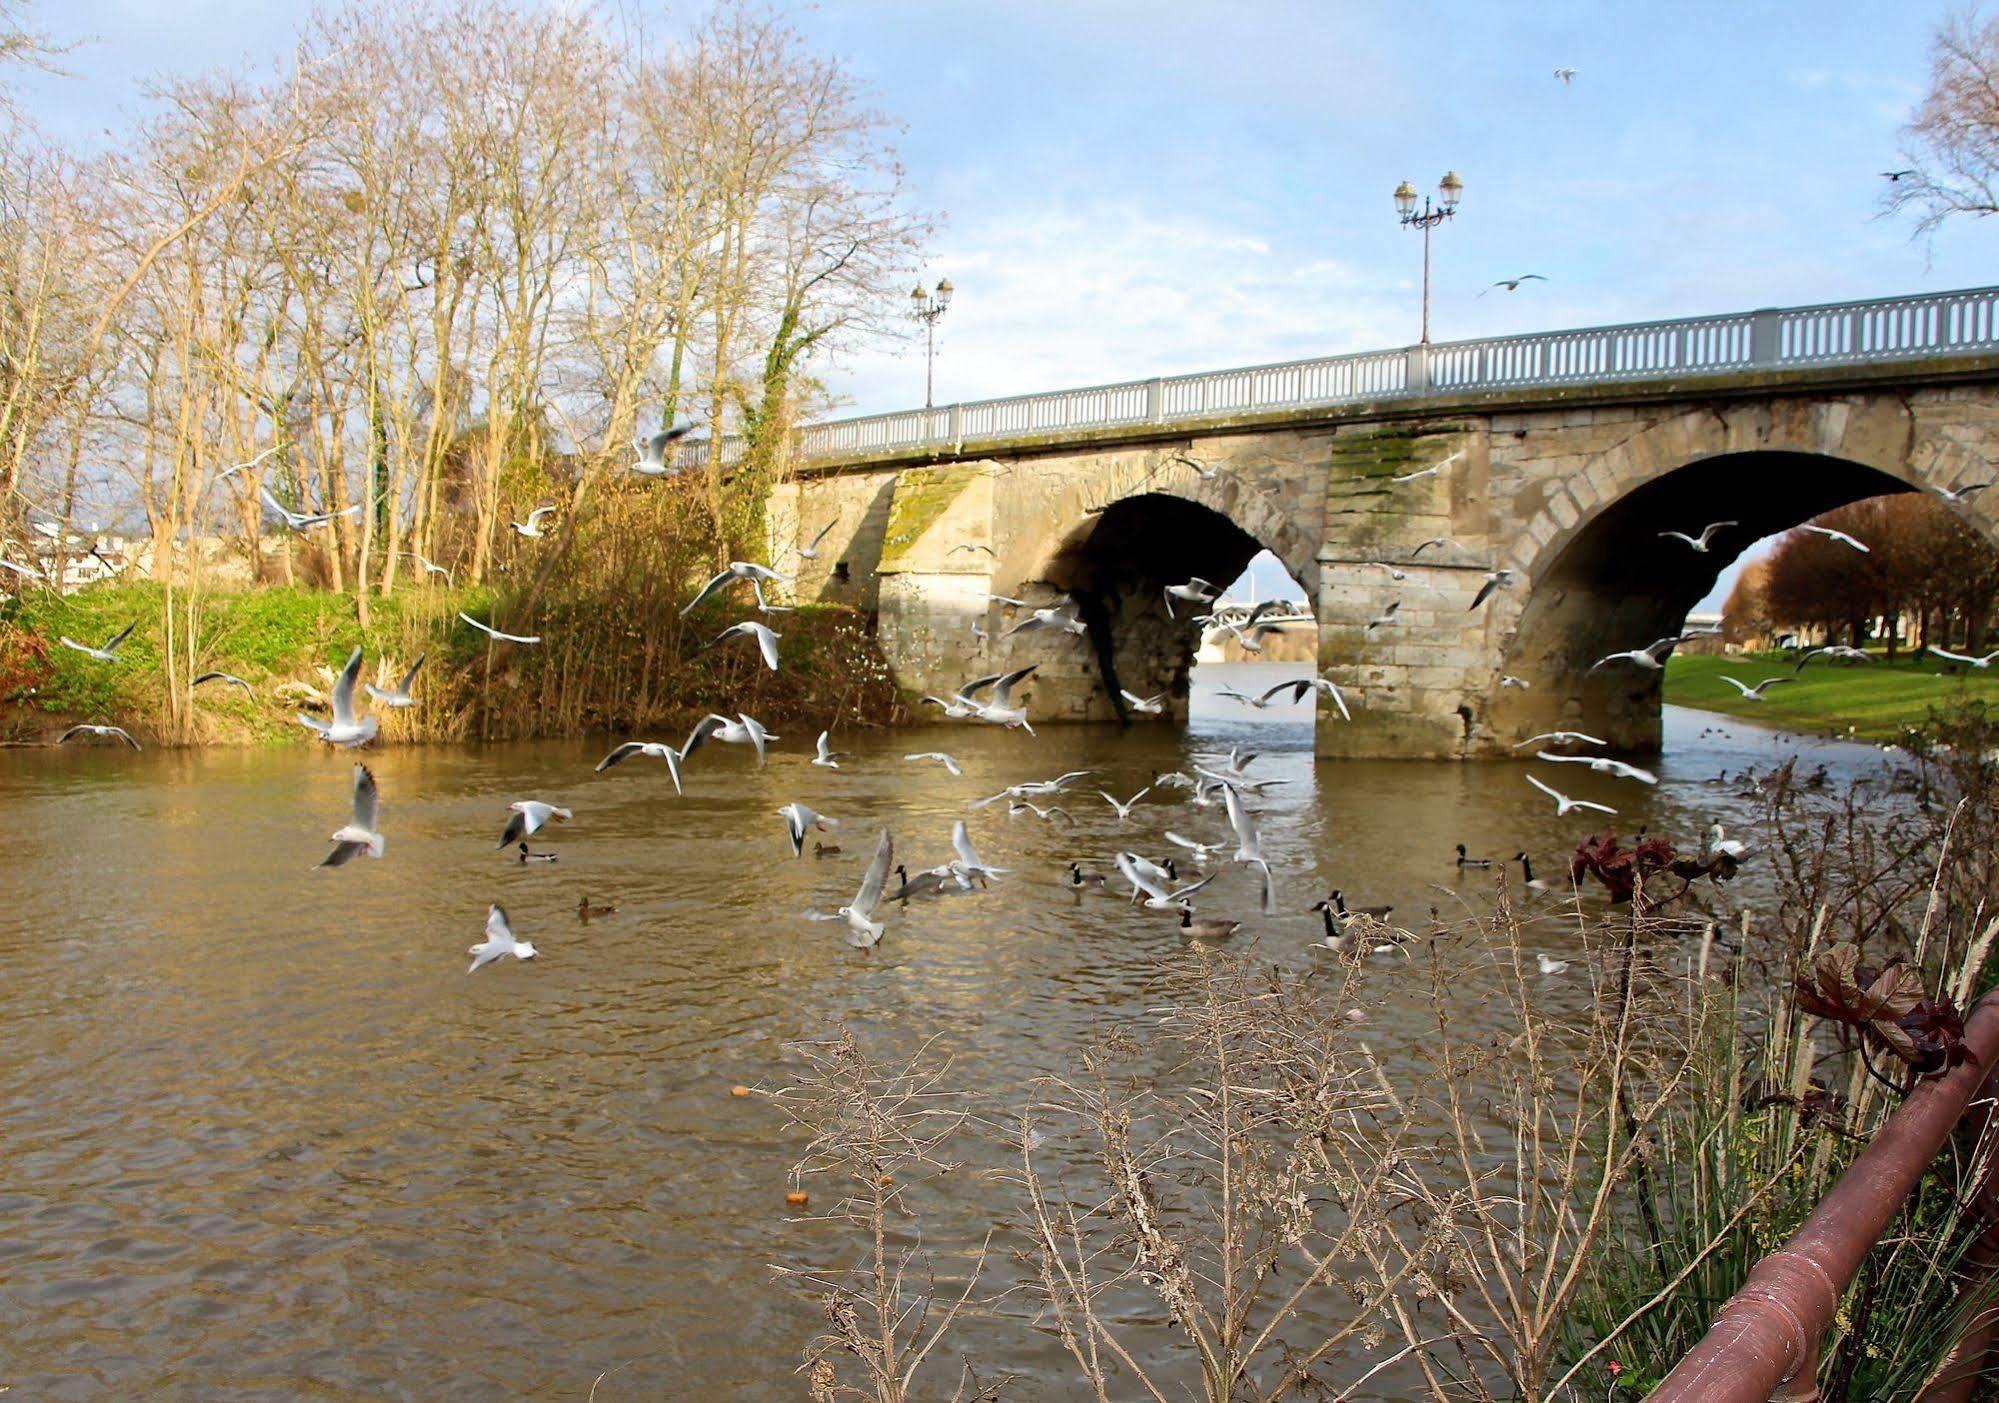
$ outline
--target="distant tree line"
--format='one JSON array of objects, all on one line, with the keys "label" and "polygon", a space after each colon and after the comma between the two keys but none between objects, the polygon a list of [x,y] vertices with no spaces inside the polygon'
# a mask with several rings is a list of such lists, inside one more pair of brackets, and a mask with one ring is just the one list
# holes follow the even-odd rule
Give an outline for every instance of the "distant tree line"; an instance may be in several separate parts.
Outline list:
[{"label": "distant tree line", "polygon": [[391,589],[418,551],[476,583],[504,565],[508,519],[539,499],[578,511],[595,483],[632,461],[632,439],[684,417],[748,445],[726,474],[717,455],[679,485],[708,555],[758,551],[761,506],[791,425],[814,401],[813,366],[844,341],[888,326],[927,222],[905,205],[889,127],[841,64],[815,53],[779,16],[727,0],[689,31],[667,32],[643,10],[492,0],[353,1],[318,12],[274,67],[158,79],[146,117],[91,153],[41,134],[9,88],[8,73],[63,62],[19,0],[0,0],[0,547],[20,558],[32,525],[141,517],[163,575],[196,534],[234,535],[257,563],[265,489],[292,510],[351,512],[309,538],[318,578],[362,597]]},{"label": "distant tree line", "polygon": [[1883,644],[1891,656],[1900,645],[1962,647],[1982,651],[1991,632],[1994,602],[1999,599],[1999,551],[1929,494],[1907,493],[1856,502],[1819,517],[1814,522],[1846,533],[1870,546],[1864,553],[1841,541],[1799,528],[1783,536],[1768,560],[1744,573],[1724,608],[1724,632],[1738,642],[1782,630],[1803,630],[1850,645]]}]

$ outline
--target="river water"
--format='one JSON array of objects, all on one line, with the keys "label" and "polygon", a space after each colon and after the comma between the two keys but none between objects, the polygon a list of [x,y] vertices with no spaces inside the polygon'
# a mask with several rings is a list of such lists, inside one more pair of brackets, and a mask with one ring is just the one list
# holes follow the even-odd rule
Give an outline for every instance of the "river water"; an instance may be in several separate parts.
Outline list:
[{"label": "river water", "polygon": [[[802,1397],[794,1366],[819,1317],[770,1279],[770,1263],[821,1250],[782,1202],[799,1144],[769,1104],[728,1089],[784,1081],[787,1043],[845,1027],[887,1052],[936,1036],[958,1082],[1004,1099],[1113,1020],[1142,1031],[1153,961],[1178,945],[1169,919],[1055,886],[1068,860],[1104,872],[1121,845],[1163,856],[1162,829],[1219,839],[1221,815],[1155,791],[1124,824],[1084,785],[1063,797],[1075,826],[963,807],[1008,783],[1086,768],[1120,799],[1199,753],[1254,748],[1253,775],[1292,781],[1265,796],[1262,823],[1284,914],[1259,918],[1253,881],[1238,868],[1204,892],[1203,913],[1240,916],[1265,957],[1305,962],[1318,922],[1305,908],[1333,885],[1413,917],[1489,880],[1457,871],[1452,852],[1541,854],[1551,875],[1586,824],[1564,819],[1508,764],[1314,762],[1305,711],[1250,713],[1201,691],[1190,726],[1008,732],[968,724],[842,736],[843,769],[811,768],[811,735],[785,734],[760,773],[744,747],[709,746],[692,759],[681,799],[656,760],[596,773],[603,742],[383,749],[365,754],[381,783],[385,858],[313,872],[348,804],[349,757],[320,750],[168,752],[103,748],[0,752],[8,850],[0,926],[0,1384],[12,1399],[577,1398],[617,1399]],[[1801,742],[1697,713],[1672,712],[1656,791],[1566,767],[1561,788],[1620,806],[1622,825],[1693,838],[1713,818],[1742,825],[1753,807],[1712,777],[1800,752],[1839,781],[1879,772],[1887,759],[1873,747]],[[845,903],[883,825],[914,867],[947,860],[950,822],[965,816],[986,859],[1014,872],[987,892],[892,911],[885,943],[864,955],[798,912]],[[1068,1397],[1061,1354],[1023,1306],[970,1321],[956,1347],[1025,1378],[1012,1397]],[[492,848],[514,798],[567,804],[576,818],[544,835],[559,862],[524,866]],[[841,819],[839,856],[793,860],[775,809],[794,798]],[[541,958],[464,973],[490,901],[502,902]],[[946,1253],[1003,1224],[1004,1209],[970,1181],[929,1240]],[[1203,668],[1200,685],[1266,685],[1296,668]],[[900,757],[934,748],[957,756],[963,778]],[[618,910],[585,926],[574,909],[583,895]]]}]

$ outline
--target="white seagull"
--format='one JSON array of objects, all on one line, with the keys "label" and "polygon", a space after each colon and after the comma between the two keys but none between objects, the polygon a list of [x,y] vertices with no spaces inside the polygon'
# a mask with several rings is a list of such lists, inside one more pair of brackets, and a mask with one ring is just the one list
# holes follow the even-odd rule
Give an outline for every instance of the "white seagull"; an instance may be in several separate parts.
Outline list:
[{"label": "white seagull", "polygon": [[1551,743],[1555,744],[1574,743],[1601,745],[1608,744],[1604,740],[1576,731],[1559,730],[1554,732],[1541,733],[1514,744],[1511,748],[1518,749],[1538,743]]},{"label": "white seagull", "polygon": [[1759,702],[1765,701],[1764,691],[1769,685],[1795,682],[1799,680],[1794,676],[1773,676],[1765,679],[1754,686],[1747,685],[1731,675],[1720,674],[1721,679],[1731,684],[1748,700]]},{"label": "white seagull", "polygon": [[780,636],[768,627],[756,621],[743,621],[723,630],[707,647],[713,648],[734,637],[747,637],[755,639],[765,665],[772,671],[779,670],[779,658],[777,641]]},{"label": "white seagull", "polygon": [[1395,616],[1400,607],[1400,599],[1389,602],[1381,615],[1371,620],[1366,624],[1364,632],[1370,632],[1379,627],[1389,626],[1395,622]]},{"label": "white seagull", "polygon": [[1169,617],[1175,617],[1172,601],[1176,598],[1199,604],[1210,604],[1221,594],[1219,588],[1199,577],[1190,577],[1184,584],[1168,585],[1163,590]]},{"label": "white seagull", "polygon": [[1596,802],[1573,799],[1561,793],[1532,775],[1527,775],[1527,782],[1556,800],[1558,817],[1565,816],[1574,809],[1590,809],[1613,815],[1618,811],[1608,806]]},{"label": "white seagull", "polygon": [[396,686],[392,689],[379,688],[372,684],[363,684],[366,695],[378,704],[394,708],[407,708],[415,705],[415,700],[410,693],[410,686],[427,657],[427,649],[415,661]]},{"label": "white seagull", "polygon": [[1025,632],[1032,632],[1048,629],[1056,629],[1078,635],[1086,633],[1086,628],[1076,616],[1076,606],[1074,602],[1061,605],[1033,609],[1027,617],[1014,624],[1000,636],[1004,639]]},{"label": "white seagull", "polygon": [[[1035,733],[1028,722],[1025,702],[1016,707],[1012,701],[1012,688],[1036,670],[1040,664],[1031,665],[1000,676],[993,680],[991,700],[978,707],[974,714],[979,720],[1012,728],[1025,729],[1031,736]],[[976,689],[984,683],[973,683],[971,688]]]},{"label": "white seagull", "polygon": [[1718,530],[1740,526],[1738,521],[1718,521],[1706,525],[1697,537],[1676,531],[1665,531],[1657,533],[1662,538],[1680,539],[1696,552],[1705,553],[1709,551],[1712,537]]},{"label": "white seagull", "polygon": [[1465,450],[1461,448],[1426,468],[1405,474],[1392,476],[1390,480],[1396,484],[1436,475],[1463,455]]},{"label": "white seagull", "polygon": [[1617,661],[1628,661],[1645,670],[1657,671],[1663,668],[1665,658],[1681,640],[1678,635],[1657,640],[1642,649],[1628,650],[1606,655],[1592,664],[1588,671],[1592,671]]},{"label": "white seagull", "polygon": [[1294,679],[1278,684],[1267,690],[1252,704],[1261,707],[1268,706],[1277,695],[1287,690],[1292,693],[1291,699],[1294,704],[1313,691],[1322,692],[1332,701],[1344,719],[1351,720],[1350,712],[1338,686],[1326,678]]},{"label": "white seagull", "polygon": [[1167,698],[1167,694],[1160,694],[1147,698],[1141,698],[1127,690],[1120,688],[1120,694],[1132,712],[1139,714],[1155,715],[1162,714]]},{"label": "white seagull", "polygon": [[1121,802],[1103,790],[1097,791],[1116,812],[1120,823],[1128,821],[1132,809],[1141,798],[1150,791],[1150,785],[1136,793],[1129,800]]},{"label": "white seagull", "polygon": [[1497,589],[1511,589],[1517,581],[1517,572],[1511,569],[1501,568],[1486,573],[1482,585],[1468,610],[1475,610]]},{"label": "white seagull", "polygon": [[289,528],[294,531],[305,531],[327,524],[338,517],[352,514],[360,510],[360,505],[356,504],[335,512],[298,513],[288,510],[272,495],[268,488],[260,486],[259,491],[264,502],[282,517]]},{"label": "white seagull", "polygon": [[923,752],[904,755],[905,761],[937,761],[954,777],[961,776],[963,772],[961,766],[951,755],[941,752]]},{"label": "white seagull", "polygon": [[884,935],[885,926],[873,918],[880,903],[893,860],[893,843],[888,831],[884,830],[857,894],[849,904],[841,907],[832,916],[809,910],[806,917],[817,920],[844,920],[849,927],[848,943],[855,948],[872,948]]},{"label": "white seagull", "polygon": [[551,821],[565,822],[574,816],[572,810],[540,801],[514,801],[509,806],[511,816],[495,849],[503,849],[522,841],[540,830]]},{"label": "white seagull", "polygon": [[135,621],[108,640],[102,647],[92,647],[63,636],[58,639],[61,644],[99,661],[114,662],[120,661],[117,655],[118,651],[137,626]]},{"label": "white seagull", "polygon": [[807,833],[815,829],[825,831],[837,826],[838,820],[826,816],[800,803],[794,802],[784,806],[777,811],[785,820],[787,832],[795,857],[802,856],[804,839]]},{"label": "white seagull", "polygon": [[444,576],[447,587],[451,586],[453,582],[452,572],[448,569],[433,562],[419,552],[412,551],[411,555],[423,568],[427,574]]},{"label": "white seagull", "polygon": [[764,768],[766,742],[779,739],[747,714],[739,714],[737,719],[711,713],[701,719],[692,730],[680,753],[683,762],[711,737],[726,744],[749,744],[757,754],[758,768]]},{"label": "white seagull", "polygon": [[515,635],[495,629],[461,612],[457,616],[462,620],[495,640],[525,645],[538,644],[543,640],[539,635],[529,636]]},{"label": "white seagull", "polygon": [[363,854],[378,859],[384,851],[384,840],[379,830],[379,798],[375,778],[365,765],[357,763],[354,767],[351,811],[349,821],[330,836],[334,846],[318,867],[338,867]]},{"label": "white seagull", "polygon": [[31,580],[41,580],[43,577],[40,571],[32,567],[22,565],[4,558],[0,558],[0,569],[7,570]]},{"label": "white seagull", "polygon": [[1524,690],[1531,689],[1532,683],[1526,679],[1507,674],[1500,677],[1499,684],[1502,689],[1517,689]]},{"label": "white seagull", "polygon": [[1621,778],[1634,779],[1646,785],[1656,785],[1658,781],[1655,773],[1611,758],[1576,755],[1561,755],[1543,751],[1537,753],[1535,758],[1544,761],[1559,763],[1582,763],[1588,765],[1591,770]]},{"label": "white seagull", "polygon": [[1805,523],[1799,529],[1821,535],[1841,542],[1863,553],[1870,553],[1870,547],[1848,534],[1831,528]]},{"label": "white seagull", "polygon": [[258,464],[277,451],[280,445],[273,444],[249,460],[237,463],[219,472],[216,478],[218,482],[229,478]]},{"label": "white seagull", "polygon": [[1114,860],[1118,870],[1133,887],[1134,902],[1155,910],[1176,909],[1179,903],[1214,880],[1214,873],[1194,883],[1171,890],[1165,883],[1171,880],[1163,870],[1133,852],[1118,852]]},{"label": "white seagull", "polygon": [[681,782],[681,753],[666,743],[629,741],[619,745],[595,766],[595,772],[600,773],[634,756],[641,756],[665,760],[677,794],[683,793]]},{"label": "white seagull", "polygon": [[1934,489],[1943,500],[1955,503],[1965,501],[1973,494],[1990,488],[1995,485],[1994,479],[1979,482],[1969,483],[1956,489],[1940,487]]},{"label": "white seagull", "polygon": [[815,766],[836,769],[840,768],[838,762],[846,753],[834,751],[830,745],[830,731],[822,730],[815,744],[815,756],[810,763]]},{"label": "white seagull", "polygon": [[809,544],[798,548],[797,553],[801,559],[816,560],[819,554],[818,548],[825,538],[838,523],[840,517],[836,515],[833,519],[829,520],[813,538]]},{"label": "white seagull", "polygon": [[981,858],[971,842],[965,821],[961,819],[953,823],[952,844],[958,859],[949,865],[962,881],[974,876],[995,879],[1010,870],[993,867]]},{"label": "white seagull", "polygon": [[517,959],[524,960],[535,958],[537,951],[533,945],[516,937],[503,907],[493,903],[489,908],[484,941],[469,947],[467,953],[475,957],[467,973],[472,974],[485,965],[510,955]]},{"label": "white seagull", "polygon": [[1260,834],[1254,818],[1247,812],[1237,785],[1224,785],[1225,804],[1229,822],[1238,839],[1238,847],[1231,860],[1259,868],[1263,882],[1263,913],[1270,916],[1276,913],[1274,882],[1269,863],[1261,853]]},{"label": "white seagull", "polygon": [[791,584],[794,577],[786,576],[755,563],[737,561],[730,563],[709,581],[687,606],[680,611],[683,618],[714,592],[734,582],[745,581],[751,583],[760,607],[766,604],[761,587],[764,582]]},{"label": "white seagull", "polygon": [[332,718],[330,723],[299,713],[297,720],[329,744],[346,748],[354,748],[365,744],[376,736],[378,720],[372,715],[356,719],[353,706],[355,686],[362,658],[362,649],[357,645],[333,684],[330,699]]},{"label": "white seagull", "polygon": [[543,537],[544,533],[541,526],[542,518],[553,514],[559,509],[553,505],[538,507],[529,513],[526,522],[510,521],[509,525],[512,530],[523,538],[536,539]]},{"label": "white seagull", "polygon": [[141,748],[138,742],[124,729],[115,725],[95,724],[80,724],[67,729],[58,739],[56,744],[63,744],[80,734],[86,734],[118,738],[136,751]]},{"label": "white seagull", "polygon": [[633,472],[646,477],[664,477],[678,475],[679,470],[668,463],[668,450],[671,445],[691,432],[696,426],[694,420],[684,424],[662,429],[648,436],[635,438],[633,444],[637,456],[632,466]]},{"label": "white seagull", "polygon": [[1974,657],[1960,654],[1938,647],[1932,646],[1928,649],[1931,655],[1982,670],[1989,668],[1995,659],[1999,659],[1999,650],[1980,657]]},{"label": "white seagull", "polygon": [[249,694],[254,696],[254,688],[246,680],[229,673],[218,671],[210,671],[195,677],[190,684],[191,690],[210,682],[220,681],[227,685],[239,687]]}]

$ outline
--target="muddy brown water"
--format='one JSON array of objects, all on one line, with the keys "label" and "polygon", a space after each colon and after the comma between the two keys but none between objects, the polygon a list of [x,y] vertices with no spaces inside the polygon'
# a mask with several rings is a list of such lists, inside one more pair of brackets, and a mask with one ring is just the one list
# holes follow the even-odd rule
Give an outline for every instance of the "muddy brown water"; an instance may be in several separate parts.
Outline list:
[{"label": "muddy brown water", "polygon": [[[1262,825],[1284,913],[1262,919],[1247,874],[1224,874],[1202,911],[1243,917],[1264,955],[1303,962],[1319,927],[1305,907],[1332,886],[1411,915],[1485,881],[1457,872],[1452,844],[1499,856],[1526,847],[1555,869],[1578,833],[1507,764],[1314,762],[1304,711],[1249,714],[1203,693],[1188,728],[1048,728],[1037,738],[967,724],[841,736],[843,769],[811,768],[811,735],[785,734],[761,773],[743,748],[711,746],[692,759],[681,799],[656,761],[593,775],[603,742],[369,751],[383,794],[384,859],[312,872],[347,805],[349,759],[322,750],[169,752],[74,748],[0,754],[0,796],[9,817],[0,942],[0,1383],[14,1399],[583,1399],[601,1373],[598,1399],[799,1398],[798,1351],[820,1326],[814,1310],[771,1282],[771,1262],[839,1254],[823,1230],[789,1221],[782,1199],[799,1146],[769,1105],[728,1089],[783,1080],[786,1043],[847,1026],[883,1053],[935,1038],[957,1081],[1000,1109],[1110,1022],[1143,1032],[1154,961],[1177,944],[1168,919],[1056,886],[1072,857],[1101,872],[1121,845],[1164,854],[1163,829],[1219,838],[1222,816],[1155,790],[1123,825],[1089,784],[1063,796],[1074,827],[964,807],[1007,783],[1081,768],[1122,799],[1162,771],[1239,742],[1261,753],[1252,773],[1291,781],[1266,796]],[[1744,822],[1749,806],[1710,777],[1799,751],[1843,779],[1881,769],[1873,748],[1798,742],[1698,713],[1672,712],[1657,791],[1569,769],[1564,789],[1619,805],[1625,826],[1691,836],[1713,818]],[[943,861],[960,815],[989,861],[1014,870],[990,891],[895,911],[880,949],[861,955],[797,913],[846,901],[882,825],[915,866]],[[1071,1396],[1060,1350],[1019,1300],[968,1319],[945,1353],[1021,1377],[1012,1397]],[[949,1262],[1008,1220],[1009,1207],[988,1181],[968,1174],[935,1205],[925,1239]],[[577,815],[538,844],[561,859],[525,867],[492,847],[513,798],[562,802]],[[542,957],[465,974],[489,901],[503,902]],[[842,819],[836,857],[792,859],[775,809],[794,798]],[[1204,668],[1201,686],[1266,684],[1296,668]],[[956,755],[963,778],[900,757],[930,748]],[[619,909],[583,926],[581,896]],[[1155,1329],[1149,1357],[1170,1358],[1172,1343]]]}]

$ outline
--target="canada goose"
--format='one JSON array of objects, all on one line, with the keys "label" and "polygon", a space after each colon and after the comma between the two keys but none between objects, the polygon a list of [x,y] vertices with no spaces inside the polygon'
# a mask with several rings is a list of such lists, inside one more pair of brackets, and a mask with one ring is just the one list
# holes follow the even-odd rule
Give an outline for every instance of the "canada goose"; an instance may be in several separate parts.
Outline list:
[{"label": "canada goose", "polygon": [[1456,846],[1456,865],[1461,868],[1474,868],[1483,869],[1492,867],[1492,860],[1488,858],[1472,858],[1467,855],[1467,847],[1461,843]]},{"label": "canada goose", "polygon": [[518,862],[525,864],[531,862],[547,862],[552,863],[558,861],[558,855],[554,853],[535,853],[530,850],[527,842],[523,841],[518,844]]},{"label": "canada goose", "polygon": [[1194,919],[1192,905],[1184,901],[1179,904],[1181,916],[1180,927],[1183,934],[1190,938],[1219,940],[1229,938],[1241,925],[1240,921],[1212,918]]},{"label": "canada goose", "polygon": [[[1326,934],[1322,940],[1314,943],[1315,948],[1322,948],[1341,953],[1354,937],[1348,928],[1357,919],[1371,914],[1364,911],[1348,912],[1341,903],[1338,891],[1331,896],[1314,904],[1313,909],[1321,914]],[[1388,938],[1369,946],[1370,953],[1379,954],[1393,953],[1401,948],[1399,933],[1391,932]],[[1392,908],[1376,908],[1383,911]]]},{"label": "canada goose", "polygon": [[1523,867],[1523,885],[1526,889],[1542,892],[1551,892],[1556,889],[1545,880],[1534,878],[1530,856],[1523,851],[1516,854],[1515,860]]},{"label": "canada goose", "polygon": [[1072,862],[1062,882],[1064,886],[1074,890],[1101,890],[1106,884],[1105,875],[1094,873],[1083,873],[1078,862]]},{"label": "canada goose", "polygon": [[842,851],[840,845],[834,844],[830,845],[816,840],[814,846],[815,858],[822,859],[826,857],[840,855]]},{"label": "canada goose", "polygon": [[580,920],[587,924],[591,919],[615,914],[617,909],[616,905],[592,905],[586,893],[579,898],[577,913]]},{"label": "canada goose", "polygon": [[921,872],[912,877],[907,873],[905,865],[898,864],[893,869],[900,883],[899,889],[887,894],[886,899],[904,901],[916,897],[941,895],[945,888],[947,878],[942,874],[935,872]]},{"label": "canada goose", "polygon": [[1334,888],[1329,898],[1342,918],[1364,916],[1377,920],[1382,920],[1395,909],[1392,905],[1379,905],[1349,908],[1344,901],[1342,889]]},{"label": "canada goose", "polygon": [[1311,908],[1321,913],[1325,934],[1322,940],[1312,942],[1313,948],[1321,948],[1337,952],[1344,952],[1352,938],[1345,930],[1342,923],[1336,919],[1332,905],[1329,901],[1320,901]]}]

